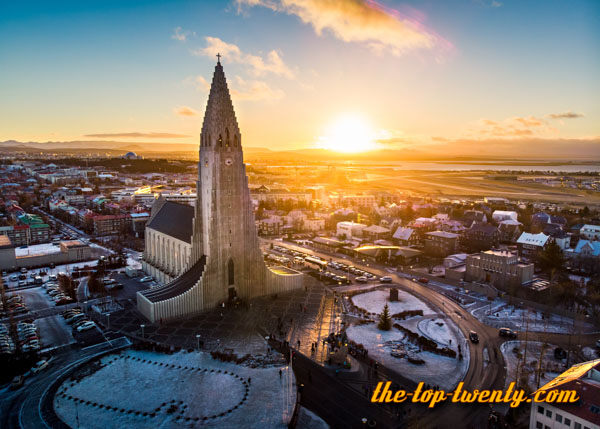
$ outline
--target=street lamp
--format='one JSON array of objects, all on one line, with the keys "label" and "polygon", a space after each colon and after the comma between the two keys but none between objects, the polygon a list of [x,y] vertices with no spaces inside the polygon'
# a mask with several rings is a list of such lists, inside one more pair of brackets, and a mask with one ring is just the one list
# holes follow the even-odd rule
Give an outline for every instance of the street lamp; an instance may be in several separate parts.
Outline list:
[{"label": "street lamp", "polygon": [[144,330],[145,326],[146,325],[142,324],[140,325],[142,334],[142,338],[144,338]]},{"label": "street lamp", "polygon": [[197,349],[200,350],[200,340],[201,336],[200,334],[196,334],[197,344]]}]

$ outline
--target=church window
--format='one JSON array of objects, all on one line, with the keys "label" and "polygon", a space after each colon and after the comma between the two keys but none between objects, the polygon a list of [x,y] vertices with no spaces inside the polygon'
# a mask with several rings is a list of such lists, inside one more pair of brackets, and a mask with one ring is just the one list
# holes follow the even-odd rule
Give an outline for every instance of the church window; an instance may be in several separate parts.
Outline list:
[{"label": "church window", "polygon": [[238,146],[238,138],[236,133],[234,136],[234,141],[233,146],[236,147]]},{"label": "church window", "polygon": [[220,147],[224,146],[223,145],[223,140],[221,135],[219,135],[218,142]]},{"label": "church window", "polygon": [[229,132],[227,127],[226,129],[226,139],[225,146],[228,147],[230,146],[230,137]]}]

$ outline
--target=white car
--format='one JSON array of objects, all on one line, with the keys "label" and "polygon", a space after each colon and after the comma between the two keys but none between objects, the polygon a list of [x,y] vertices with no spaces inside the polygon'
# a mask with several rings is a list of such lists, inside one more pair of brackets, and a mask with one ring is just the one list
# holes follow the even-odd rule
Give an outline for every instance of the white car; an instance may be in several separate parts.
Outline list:
[{"label": "white car", "polygon": [[77,331],[80,332],[88,330],[93,328],[97,326],[96,325],[94,322],[88,321],[77,327]]},{"label": "white car", "polygon": [[46,368],[49,364],[50,363],[46,360],[42,360],[36,363],[36,365],[30,370],[35,374],[36,374]]},{"label": "white car", "polygon": [[389,276],[384,276],[380,278],[380,281],[383,283],[390,283],[392,282],[392,278]]},{"label": "white car", "polygon": [[361,276],[360,277],[356,277],[356,279],[355,280],[360,283],[364,283],[368,282],[368,281],[367,277]]},{"label": "white car", "polygon": [[144,283],[152,281],[154,279],[150,276],[145,276],[141,278],[140,277],[140,282],[143,282]]}]

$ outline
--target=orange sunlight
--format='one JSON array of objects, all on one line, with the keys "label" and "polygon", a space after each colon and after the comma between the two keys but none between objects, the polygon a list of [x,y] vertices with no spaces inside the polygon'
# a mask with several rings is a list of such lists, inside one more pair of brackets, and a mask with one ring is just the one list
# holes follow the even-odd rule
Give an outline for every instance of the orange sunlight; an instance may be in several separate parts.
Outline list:
[{"label": "orange sunlight", "polygon": [[354,114],[347,114],[340,117],[327,128],[324,136],[320,137],[318,143],[319,147],[339,152],[352,153],[368,151],[375,148],[375,133],[366,118],[360,115]]}]

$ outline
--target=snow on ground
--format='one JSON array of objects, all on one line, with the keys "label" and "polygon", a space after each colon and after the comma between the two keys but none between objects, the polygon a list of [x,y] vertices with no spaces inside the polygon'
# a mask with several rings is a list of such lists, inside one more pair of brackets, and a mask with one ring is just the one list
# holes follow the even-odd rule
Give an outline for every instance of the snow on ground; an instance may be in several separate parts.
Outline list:
[{"label": "snow on ground", "polygon": [[[108,355],[100,359],[104,366],[90,375],[85,376],[79,381],[68,380],[59,388],[54,404],[57,413],[71,428],[85,422],[85,427],[102,429],[109,427],[145,428],[150,427],[173,428],[192,425],[196,426],[250,428],[286,428],[294,408],[296,387],[293,372],[287,367],[253,368],[214,360],[208,353],[197,352],[168,355],[150,352],[128,350],[117,354]],[[124,413],[106,407],[124,408]],[[128,410],[140,411],[140,415],[127,413]],[[245,398],[245,385],[249,385],[248,394]],[[68,395],[81,400],[78,404]],[[141,413],[155,413],[155,417]],[[280,368],[283,372],[283,378],[279,374]],[[104,407],[93,406],[94,402]]]},{"label": "snow on ground", "polygon": [[[370,356],[389,368],[416,382],[422,381],[432,385],[438,385],[443,389],[449,390],[455,387],[464,377],[467,371],[469,363],[468,347],[466,341],[461,341],[464,359],[452,358],[442,356],[428,352],[420,352],[418,347],[406,340],[403,333],[393,328],[389,331],[382,331],[377,328],[376,323],[352,326],[347,329],[347,334],[349,338],[367,348]],[[391,355],[392,350],[402,351],[410,355],[424,360],[425,364],[420,365],[412,364],[405,358],[398,358]],[[454,339],[452,344],[456,344]]]},{"label": "snow on ground", "polygon": [[598,349],[590,347],[583,347],[581,351],[581,352],[584,357],[585,361],[594,360],[600,358],[600,351],[598,351]]},{"label": "snow on ground", "polygon": [[[506,363],[507,371],[505,382],[505,389],[512,382],[517,380],[517,371],[522,374],[523,368],[529,374],[528,381],[529,387],[533,390],[537,389],[538,385],[536,378],[537,370],[543,343],[531,341],[527,342],[527,365],[522,365],[525,358],[525,341],[514,340],[505,342],[500,347]],[[545,345],[541,369],[540,387],[550,381],[565,370],[566,359],[558,360],[554,358],[555,345]],[[513,351],[518,348],[518,352]]]},{"label": "snow on ground", "polygon": [[435,341],[442,346],[451,346],[453,342],[456,346],[456,338],[446,320],[442,318],[428,318],[426,319],[422,319],[418,324],[418,330],[420,334]]},{"label": "snow on ground", "polygon": [[527,308],[520,308],[512,305],[508,305],[504,302],[500,300],[495,300],[491,305],[483,306],[472,311],[472,314],[485,324],[495,327],[507,327],[519,331],[524,331],[527,329],[532,332],[542,332],[571,334],[579,332],[589,332],[594,331],[594,326],[590,323],[586,323],[582,321],[574,321],[573,319],[553,314],[545,314],[541,311]]},{"label": "snow on ground", "polygon": [[409,310],[423,310],[423,315],[430,315],[435,313],[429,306],[411,294],[402,290],[398,290],[398,295],[399,301],[389,301],[389,289],[384,289],[356,295],[351,298],[354,305],[371,313],[380,314],[387,302],[390,314],[391,315]]}]

